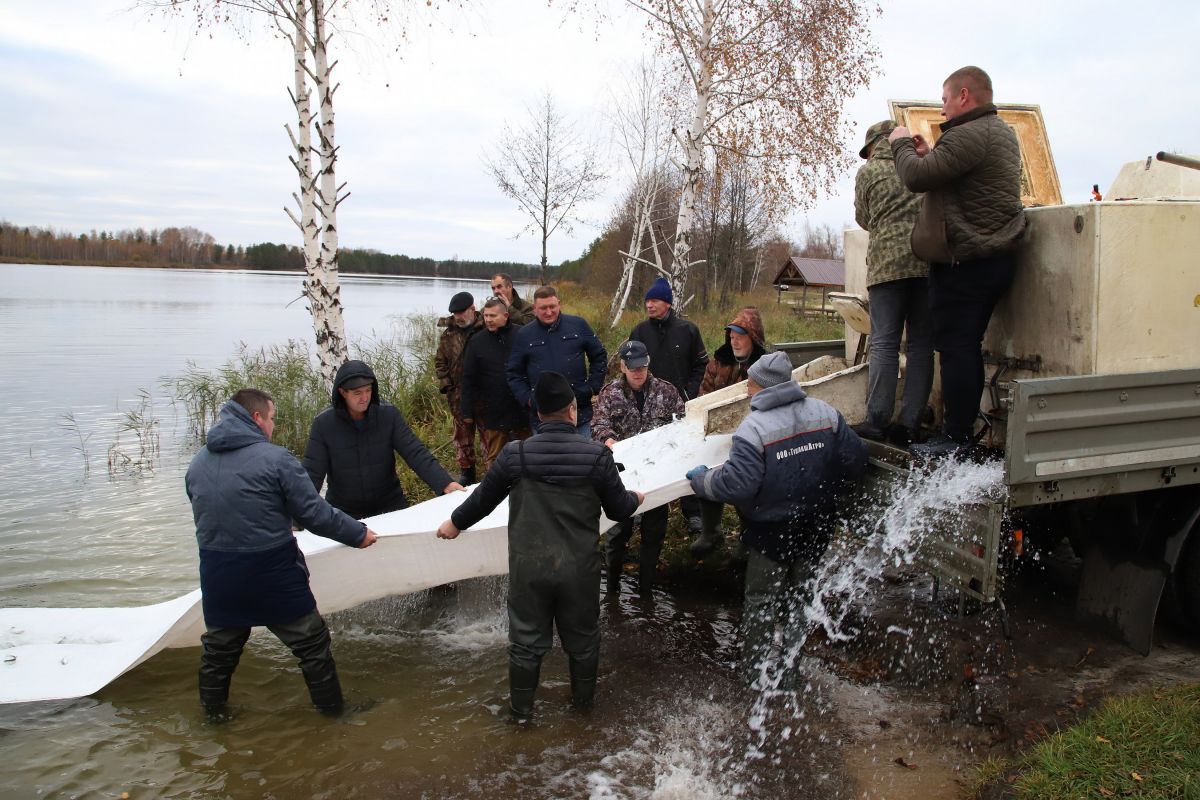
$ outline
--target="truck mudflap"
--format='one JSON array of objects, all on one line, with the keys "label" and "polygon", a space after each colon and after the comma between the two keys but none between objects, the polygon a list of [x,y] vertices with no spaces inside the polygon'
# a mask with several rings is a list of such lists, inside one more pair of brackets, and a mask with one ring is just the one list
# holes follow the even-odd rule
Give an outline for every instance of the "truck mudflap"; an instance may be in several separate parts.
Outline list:
[{"label": "truck mudflap", "polygon": [[1083,522],[1094,539],[1085,554],[1076,608],[1081,617],[1106,629],[1133,649],[1148,655],[1153,643],[1154,627],[1165,589],[1188,539],[1200,518],[1200,490],[1195,487],[1180,487],[1170,490],[1109,498],[1096,504]]}]

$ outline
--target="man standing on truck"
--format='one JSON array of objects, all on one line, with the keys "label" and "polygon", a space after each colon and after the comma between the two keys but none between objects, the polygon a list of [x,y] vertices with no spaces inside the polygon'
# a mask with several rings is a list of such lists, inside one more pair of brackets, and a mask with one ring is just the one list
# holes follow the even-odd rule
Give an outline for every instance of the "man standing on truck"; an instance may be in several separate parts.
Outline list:
[{"label": "man standing on truck", "polygon": [[[891,119],[871,124],[859,155],[868,161],[857,172],[855,188],[855,215],[857,223],[870,234],[866,262],[871,330],[867,419],[855,432],[868,439],[888,440],[906,447],[914,440],[931,391],[933,376],[932,332],[929,309],[929,265],[913,256],[910,240],[922,198],[905,188],[896,171],[891,147],[885,137],[897,126]],[[901,335],[907,332],[907,361],[904,393],[898,418],[893,424]]]},{"label": "man standing on truck", "polygon": [[1018,140],[1011,128],[999,118],[988,74],[976,66],[967,66],[953,72],[943,83],[941,135],[934,147],[904,127],[897,127],[889,136],[897,173],[909,190],[926,193],[911,239],[914,255],[930,264],[930,300],[935,348],[940,356],[944,413],[941,435],[911,449],[916,454],[932,458],[954,453],[970,445],[984,384],[982,340],[995,305],[1013,281],[1016,259],[1015,249],[1026,224],[1021,198],[1021,161]]},{"label": "man standing on truck", "polygon": [[[804,588],[832,538],[840,484],[860,477],[867,464],[865,447],[837,410],[821,400],[810,398],[792,378],[790,361],[785,353],[777,352],[763,356],[750,368],[747,381],[751,411],[735,431],[726,463],[711,470],[701,464],[685,473],[694,492],[701,498],[731,503],[737,508],[743,527],[741,538],[748,550],[743,611],[741,676],[746,683],[759,689],[784,688],[795,678],[794,661],[807,634]],[[772,656],[775,627],[782,616],[784,624],[783,662]]]}]

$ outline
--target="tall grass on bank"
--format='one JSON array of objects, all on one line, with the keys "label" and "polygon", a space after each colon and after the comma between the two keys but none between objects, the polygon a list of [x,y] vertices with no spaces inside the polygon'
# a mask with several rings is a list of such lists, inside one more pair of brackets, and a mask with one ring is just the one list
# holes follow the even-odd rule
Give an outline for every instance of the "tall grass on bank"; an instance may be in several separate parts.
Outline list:
[{"label": "tall grass on bank", "polygon": [[[1200,800],[1200,684],[1182,683],[1171,687],[1157,688],[1106,699],[1100,709],[1081,724],[1047,738],[1014,762],[1008,773],[1012,791],[1006,794],[1023,800],[1123,797]],[[993,761],[987,770],[993,782],[1005,781]]]},{"label": "tall grass on bank", "polygon": [[[267,391],[275,398],[277,419],[273,441],[302,457],[313,418],[331,403],[308,344],[291,339],[284,344],[253,350],[242,344],[233,358],[221,367],[209,370],[190,365],[184,374],[164,383],[186,410],[190,434],[199,444],[215,421],[223,404],[240,388],[251,386]],[[433,315],[413,314],[401,320],[398,331],[389,338],[370,338],[352,343],[350,356],[367,362],[377,374],[382,398],[399,408],[414,431],[453,476],[459,471],[453,460],[452,419],[444,396],[439,392],[432,360],[441,331]],[[727,309],[691,309],[688,318],[699,326],[711,354],[725,340],[724,327],[743,305],[757,305],[762,314],[768,342],[840,338],[841,327],[828,321],[800,318],[788,306],[776,304],[773,290],[763,290],[740,298]],[[612,355],[635,324],[645,318],[644,312],[626,311],[616,329],[608,328],[609,295],[583,285],[570,283],[558,286],[564,311],[587,319]],[[415,502],[432,494],[407,468],[398,471],[408,497]]]},{"label": "tall grass on bank", "polygon": [[[191,365],[184,374],[165,383],[186,410],[189,432],[198,445],[203,443],[207,430],[215,423],[222,405],[240,388],[251,386],[269,392],[276,401],[276,426],[272,441],[302,457],[313,418],[332,403],[307,343],[294,341],[253,351],[242,344],[234,358],[217,369],[207,370]],[[452,423],[445,397],[438,391],[432,360],[439,332],[431,315],[413,315],[402,321],[400,332],[389,338],[358,340],[351,345],[351,357],[366,361],[377,375],[381,398],[400,408],[412,429],[453,475],[458,468],[453,464]],[[407,494],[414,503],[431,496],[432,492],[407,469],[398,471]]]}]

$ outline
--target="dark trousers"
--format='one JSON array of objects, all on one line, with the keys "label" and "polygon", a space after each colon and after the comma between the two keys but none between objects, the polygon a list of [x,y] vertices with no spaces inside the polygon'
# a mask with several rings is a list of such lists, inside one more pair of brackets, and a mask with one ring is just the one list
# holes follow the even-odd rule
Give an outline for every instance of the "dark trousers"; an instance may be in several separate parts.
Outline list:
[{"label": "dark trousers", "polygon": [[[320,614],[315,610],[303,616],[283,623],[265,626],[299,658],[301,671],[310,690],[336,682],[336,669],[331,650],[331,637],[327,626]],[[206,706],[219,705],[226,701],[231,680],[251,631],[249,627],[209,627],[201,637],[202,649],[199,677],[202,703]]]},{"label": "dark trousers", "polygon": [[955,264],[932,264],[930,275],[930,308],[933,319],[934,346],[939,355],[944,408],[943,431],[956,440],[963,440],[972,434],[984,386],[984,368],[981,349],[983,338],[996,303],[1011,285],[1015,272],[1015,255],[1007,254]]},{"label": "dark trousers", "polygon": [[[641,516],[641,548],[639,556],[639,582],[647,588],[653,585],[658,559],[662,549],[668,522],[668,506],[664,505],[644,512]],[[635,520],[631,519],[620,523],[609,531],[605,539],[605,551],[609,569],[618,571],[624,559],[627,544],[633,533]]]}]

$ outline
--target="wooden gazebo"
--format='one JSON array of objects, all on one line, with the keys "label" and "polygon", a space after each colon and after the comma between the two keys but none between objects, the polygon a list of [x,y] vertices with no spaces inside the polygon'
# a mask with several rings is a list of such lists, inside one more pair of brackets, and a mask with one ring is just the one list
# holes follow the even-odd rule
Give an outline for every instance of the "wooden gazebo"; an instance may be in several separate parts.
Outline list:
[{"label": "wooden gazebo", "polygon": [[[789,300],[796,313],[804,315],[832,315],[837,313],[827,306],[827,296],[830,291],[843,291],[845,282],[845,266],[843,260],[822,259],[791,256],[783,265],[774,279],[773,284],[777,290],[777,302],[782,302],[782,293],[796,287],[802,287],[801,297],[797,300]],[[821,308],[809,308],[807,298],[810,288],[821,290]]]}]

